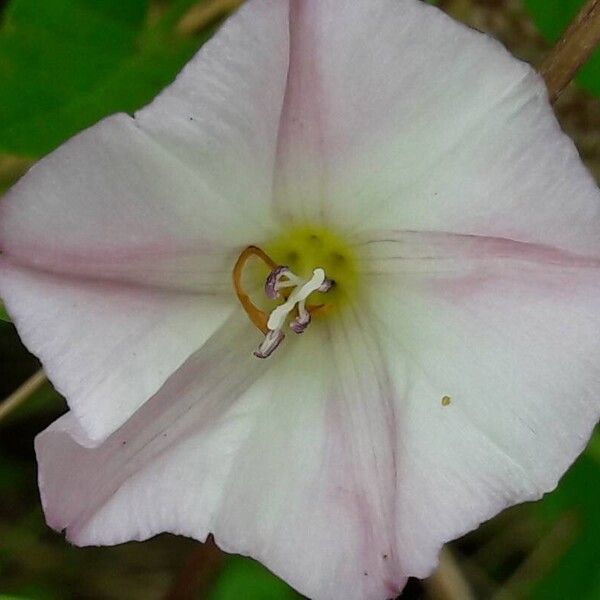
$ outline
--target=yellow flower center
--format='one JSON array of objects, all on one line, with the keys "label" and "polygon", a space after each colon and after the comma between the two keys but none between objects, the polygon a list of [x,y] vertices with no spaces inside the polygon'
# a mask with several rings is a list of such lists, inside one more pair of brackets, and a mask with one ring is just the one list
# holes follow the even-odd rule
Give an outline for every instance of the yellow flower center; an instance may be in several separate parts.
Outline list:
[{"label": "yellow flower center", "polygon": [[[237,297],[252,323],[266,336],[254,355],[260,358],[267,358],[280,344],[289,328],[296,334],[302,334],[315,317],[321,317],[338,309],[357,291],[356,259],[350,245],[344,242],[341,236],[324,227],[300,226],[289,230],[261,247],[251,245],[240,254],[233,269],[233,283]],[[254,301],[245,290],[244,281],[249,282],[253,291],[263,288],[263,294],[256,293]],[[250,263],[251,258],[258,259]]]},{"label": "yellow flower center", "polygon": [[335,286],[325,294],[316,291],[311,297],[311,302],[316,304],[327,303],[330,307],[328,314],[342,305],[357,292],[358,283],[356,258],[353,250],[340,234],[324,227],[306,225],[288,229],[273,240],[266,243],[264,248],[277,264],[288,266],[291,271],[300,277],[308,279],[315,268],[322,268],[329,279],[335,281]]}]

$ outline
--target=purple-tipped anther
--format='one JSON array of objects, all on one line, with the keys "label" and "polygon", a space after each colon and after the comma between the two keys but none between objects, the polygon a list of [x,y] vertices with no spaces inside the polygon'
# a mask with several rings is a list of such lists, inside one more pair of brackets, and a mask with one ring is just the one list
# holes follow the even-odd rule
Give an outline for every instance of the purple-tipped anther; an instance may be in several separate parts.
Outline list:
[{"label": "purple-tipped anther", "polygon": [[285,336],[281,330],[269,330],[259,348],[254,352],[254,356],[263,359],[268,358],[277,348],[284,338]]},{"label": "purple-tipped anther", "polygon": [[330,279],[326,278],[318,289],[317,291],[323,293],[325,293],[331,290],[335,285],[335,281]]},{"label": "purple-tipped anther", "polygon": [[281,277],[286,275],[290,272],[288,266],[278,266],[270,272],[266,280],[265,285],[265,294],[271,299],[275,299],[279,297],[279,293],[277,289],[277,285]]},{"label": "purple-tipped anther", "polygon": [[311,314],[306,311],[304,315],[300,315],[290,323],[290,328],[297,334],[302,334],[311,322]]}]

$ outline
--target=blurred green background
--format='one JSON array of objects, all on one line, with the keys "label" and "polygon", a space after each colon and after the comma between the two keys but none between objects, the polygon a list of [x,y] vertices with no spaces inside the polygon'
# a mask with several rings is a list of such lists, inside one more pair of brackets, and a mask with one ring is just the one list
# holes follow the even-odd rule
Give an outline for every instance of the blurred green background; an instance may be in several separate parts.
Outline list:
[{"label": "blurred green background", "polygon": [[[131,112],[146,103],[169,82],[239,1],[221,0],[0,0],[0,193],[12,184],[32,163],[79,130],[116,111]],[[247,558],[225,556],[213,545],[162,534],[149,542],[127,544],[113,548],[73,548],[45,526],[40,510],[32,444],[34,436],[65,410],[64,400],[45,382],[34,393],[22,394],[15,408],[0,416],[0,599],[137,599],[282,600],[300,597],[265,569]],[[411,581],[401,598],[467,599],[472,598],[503,600],[514,598],[600,600],[600,439],[597,435],[554,493],[537,503],[513,508],[445,549],[439,571],[426,582]],[[584,2],[580,0],[439,0],[436,4],[456,18],[500,39],[513,53],[537,66]],[[575,140],[588,167],[600,179],[600,52],[596,53],[555,106],[562,125]],[[0,311],[0,395],[6,399],[40,367],[21,344],[11,323],[3,321]]]}]

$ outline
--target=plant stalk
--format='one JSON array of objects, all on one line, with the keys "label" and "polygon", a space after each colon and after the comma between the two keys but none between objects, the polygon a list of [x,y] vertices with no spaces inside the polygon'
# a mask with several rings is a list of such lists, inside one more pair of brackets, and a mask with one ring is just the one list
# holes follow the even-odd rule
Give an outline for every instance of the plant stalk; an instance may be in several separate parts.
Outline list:
[{"label": "plant stalk", "polygon": [[14,392],[3,401],[0,404],[0,422],[27,400],[34,393],[44,385],[48,381],[43,371],[44,370],[39,370]]},{"label": "plant stalk", "polygon": [[177,25],[177,30],[180,34],[189,36],[199,33],[207,26],[224,17],[237,8],[243,3],[243,0],[209,0],[209,1],[196,4],[191,7],[189,11],[185,13]]},{"label": "plant stalk", "polygon": [[572,80],[600,43],[600,0],[588,0],[565,32],[562,37],[543,62],[540,68],[540,72],[546,82],[551,102],[555,102],[566,87]]}]

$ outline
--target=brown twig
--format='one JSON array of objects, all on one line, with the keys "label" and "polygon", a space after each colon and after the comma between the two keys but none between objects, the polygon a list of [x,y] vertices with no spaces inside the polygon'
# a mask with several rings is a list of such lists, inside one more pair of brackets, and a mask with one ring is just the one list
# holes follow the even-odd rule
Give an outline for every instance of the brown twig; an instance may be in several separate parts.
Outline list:
[{"label": "brown twig", "polygon": [[47,382],[47,378],[42,370],[39,370],[0,404],[0,421],[22,404]]},{"label": "brown twig", "polygon": [[200,32],[206,27],[221,18],[225,16],[240,6],[244,0],[209,0],[209,1],[196,4],[181,18],[176,28],[179,33],[183,35],[192,35]]},{"label": "brown twig", "polygon": [[474,596],[468,583],[461,569],[449,548],[444,548],[440,554],[439,564],[438,568],[424,583],[430,598],[437,600],[474,600]]},{"label": "brown twig", "polygon": [[563,90],[571,81],[579,70],[589,58],[600,42],[600,0],[588,0],[580,12],[565,32],[560,40],[541,65],[540,72],[546,81],[551,101],[555,102]]}]

